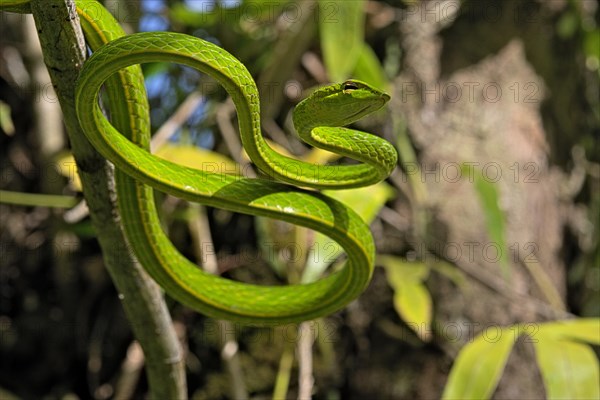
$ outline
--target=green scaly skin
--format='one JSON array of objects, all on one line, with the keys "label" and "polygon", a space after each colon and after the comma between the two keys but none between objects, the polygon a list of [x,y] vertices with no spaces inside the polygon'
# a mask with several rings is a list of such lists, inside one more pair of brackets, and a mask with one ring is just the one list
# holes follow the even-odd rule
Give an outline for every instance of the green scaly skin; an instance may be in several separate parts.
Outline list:
[{"label": "green scaly skin", "polygon": [[[385,178],[397,163],[396,151],[388,142],[372,135],[343,127],[380,108],[389,100],[389,96],[360,81],[351,81],[322,88],[298,105],[294,115],[294,122],[301,137],[309,143],[364,162],[353,166],[318,166],[280,155],[268,146],[261,134],[258,92],[254,81],[244,65],[224,50],[203,40],[182,34],[161,32],[143,33],[126,36],[112,16],[94,0],[76,0],[77,9],[87,41],[94,53],[84,66],[78,81],[76,96],[77,113],[83,130],[90,141],[102,155],[115,164],[118,205],[129,244],[142,265],[170,296],[203,314],[216,318],[263,324],[296,322],[320,317],[339,310],[363,291],[371,278],[374,262],[374,244],[368,227],[351,209],[324,195],[266,179],[249,179],[205,172],[181,166],[153,156],[149,151],[150,129],[148,105],[139,63],[148,62],[174,62],[192,67],[217,79],[229,93],[236,106],[243,145],[254,163],[268,176],[303,187],[322,188],[345,188],[369,185]],[[309,284],[267,287],[232,281],[205,273],[179,253],[161,229],[151,188],[191,201],[237,212],[274,218],[320,231],[338,242],[346,251],[348,260],[344,268],[317,282]],[[112,122],[107,121],[98,104],[98,91],[105,81]],[[18,12],[28,12],[24,1],[0,0],[0,8]]]}]

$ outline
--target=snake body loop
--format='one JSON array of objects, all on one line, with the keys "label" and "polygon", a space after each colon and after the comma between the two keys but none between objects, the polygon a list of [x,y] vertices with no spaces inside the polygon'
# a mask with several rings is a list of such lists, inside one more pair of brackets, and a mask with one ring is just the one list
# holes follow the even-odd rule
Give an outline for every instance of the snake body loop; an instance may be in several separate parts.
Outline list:
[{"label": "snake body loop", "polygon": [[[363,163],[346,166],[318,166],[278,154],[266,143],[261,134],[258,91],[251,75],[237,59],[219,47],[197,38],[177,33],[157,32],[125,35],[113,17],[96,0],[78,0],[76,4],[87,41],[94,53],[82,69],[75,94],[77,113],[82,129],[89,140],[102,155],[115,164],[118,204],[127,239],[137,258],[149,273],[173,298],[208,316],[250,323],[286,323],[316,318],[339,310],[364,290],[372,275],[374,260],[374,244],[368,227],[351,209],[324,195],[271,180],[242,178],[195,170],[158,158],[149,152],[150,129],[148,105],[141,70],[137,64],[149,62],[173,62],[189,66],[212,76],[225,88],[235,102],[243,145],[255,164],[270,177],[302,187],[325,188],[343,188],[365,186],[385,178],[396,164],[396,152],[388,142],[372,135],[342,127],[383,106],[390,97],[362,82],[350,81],[320,89],[298,106],[293,120],[301,137],[310,144],[354,158]],[[266,287],[232,281],[205,273],[179,253],[161,229],[151,188],[191,201],[237,212],[274,218],[320,231],[339,243],[345,249],[348,259],[344,268],[312,284]],[[99,90],[104,83],[111,114],[111,123],[106,119],[98,104]],[[0,0],[0,8],[26,13],[27,3],[22,0]]]}]

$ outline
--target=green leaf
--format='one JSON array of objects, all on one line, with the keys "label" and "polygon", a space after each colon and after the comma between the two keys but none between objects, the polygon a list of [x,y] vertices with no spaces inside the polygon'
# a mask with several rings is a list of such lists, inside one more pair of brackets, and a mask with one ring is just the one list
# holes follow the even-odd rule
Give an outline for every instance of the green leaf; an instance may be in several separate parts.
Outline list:
[{"label": "green leaf", "polygon": [[362,49],[359,55],[355,69],[353,74],[355,78],[368,83],[382,90],[387,90],[388,86],[388,81],[384,70],[379,60],[369,44],[363,43]]},{"label": "green leaf", "polygon": [[487,399],[491,397],[497,385],[505,366],[509,355],[515,341],[514,336],[508,329],[502,329],[492,342],[486,335],[480,335],[471,343],[462,348],[450,373],[449,378],[443,393],[442,399]]},{"label": "green leaf", "polygon": [[356,65],[363,47],[364,35],[364,24],[365,20],[364,9],[365,4],[364,0],[342,1],[320,0],[319,5],[319,11],[318,15],[321,43],[325,65],[331,81],[336,82],[342,81],[348,78]]},{"label": "green leaf", "polygon": [[185,166],[213,173],[220,173],[234,175],[242,175],[239,164],[222,154],[191,145],[175,145],[167,143],[159,148],[155,153],[155,155],[166,160],[174,162],[179,164]]},{"label": "green leaf", "polygon": [[504,213],[499,206],[499,195],[496,184],[484,177],[479,169],[475,169],[469,168],[466,164],[462,166],[462,176],[467,176],[473,179],[474,185],[484,212],[487,232],[490,239],[497,247],[499,252],[498,257],[498,261],[506,277],[510,275],[510,266],[508,258],[508,249],[505,238],[505,217]]},{"label": "green leaf", "polygon": [[333,198],[343,203],[351,208],[368,224],[376,217],[380,210],[386,202],[394,197],[395,193],[391,186],[382,181],[377,184],[361,188],[340,190],[325,190],[324,193],[328,196]]},{"label": "green leaf", "polygon": [[537,340],[534,344],[537,360],[545,387],[548,399],[600,399],[600,387],[598,383],[600,380],[598,360],[594,352],[588,345],[567,340],[558,339],[549,331],[545,331],[535,336]]},{"label": "green leaf", "polygon": [[[389,185],[384,182],[380,182],[374,185],[362,188],[343,190],[334,190],[324,191],[328,196],[340,201],[354,210],[366,223],[370,223],[376,216],[385,203],[394,196],[394,191]],[[336,242],[324,235],[316,232],[313,244],[310,248],[304,272],[302,276],[302,283],[312,282],[320,278],[326,268],[330,265],[343,253],[343,249]]]},{"label": "green leaf", "polygon": [[386,255],[382,255],[377,257],[377,262],[385,267],[387,279],[391,286],[395,289],[399,288],[407,282],[422,282],[428,277],[430,268],[421,262],[408,261],[398,257]]},{"label": "green leaf", "polygon": [[0,190],[0,203],[10,204],[24,206],[42,207],[61,208],[70,208],[76,205],[78,202],[77,198],[70,196],[42,194],[8,191]]},{"label": "green leaf", "polygon": [[[600,345],[600,318],[589,318],[585,319],[576,319],[545,323],[539,328],[543,335],[552,336],[556,339],[572,340],[585,342],[597,345]],[[532,338],[536,338],[535,333]]]},{"label": "green leaf", "polygon": [[406,261],[398,257],[390,256],[379,256],[377,262],[385,267],[388,282],[394,289],[394,306],[398,314],[417,335],[424,341],[429,341],[431,337],[432,301],[430,294],[423,282],[428,276],[430,270],[428,266],[421,262],[414,262]]},{"label": "green leaf", "polygon": [[15,132],[15,128],[11,116],[11,109],[9,105],[3,101],[0,101],[0,127],[8,136],[12,136]]},{"label": "green leaf", "polygon": [[394,296],[394,305],[395,309],[399,315],[407,324],[419,337],[422,341],[427,342],[431,340],[431,328],[432,306],[432,300],[429,292],[424,284],[410,281],[396,289]]}]

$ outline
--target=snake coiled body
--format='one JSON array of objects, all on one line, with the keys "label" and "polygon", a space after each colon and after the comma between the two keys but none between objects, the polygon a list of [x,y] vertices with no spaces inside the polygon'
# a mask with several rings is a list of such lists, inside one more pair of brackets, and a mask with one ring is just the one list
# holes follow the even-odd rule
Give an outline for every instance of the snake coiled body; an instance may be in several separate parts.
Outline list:
[{"label": "snake coiled body", "polygon": [[[261,134],[258,90],[252,77],[242,63],[220,47],[195,37],[182,34],[162,32],[140,33],[126,36],[112,16],[94,0],[76,0],[77,9],[87,41],[93,53],[82,69],[75,94],[77,114],[84,133],[97,150],[116,166],[116,183],[119,209],[128,242],[138,260],[168,294],[185,305],[211,317],[253,323],[281,323],[308,320],[335,312],[357,297],[365,289],[373,272],[374,246],[368,226],[350,208],[318,192],[301,188],[347,188],[369,185],[385,178],[397,163],[396,151],[387,141],[369,134],[343,127],[382,107],[390,97],[364,83],[351,81],[321,88],[297,107],[293,120],[301,137],[310,144],[356,159],[362,163],[351,165],[315,165],[279,154],[268,145]],[[316,282],[309,284],[265,287],[233,281],[206,273],[180,254],[161,229],[153,196],[153,188],[189,201],[242,213],[274,218],[320,231],[339,243],[346,250],[347,262],[342,269]],[[215,78],[227,91],[235,103],[243,145],[255,165],[271,179],[250,179],[195,170],[158,158],[149,152],[150,127],[148,106],[140,64],[147,62],[174,62],[194,68]],[[0,8],[27,13],[27,2],[22,0],[0,0]],[[110,123],[99,108],[98,95],[104,83],[111,116]]]}]

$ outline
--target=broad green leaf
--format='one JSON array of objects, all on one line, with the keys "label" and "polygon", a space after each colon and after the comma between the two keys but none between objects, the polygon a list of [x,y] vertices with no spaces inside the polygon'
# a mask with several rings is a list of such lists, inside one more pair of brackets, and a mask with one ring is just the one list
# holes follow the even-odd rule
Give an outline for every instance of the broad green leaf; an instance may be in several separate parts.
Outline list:
[{"label": "broad green leaf", "polygon": [[342,157],[340,154],[331,152],[317,147],[314,147],[302,157],[303,161],[315,164],[325,164],[329,162],[335,161]]},{"label": "broad green leaf", "polygon": [[[394,196],[393,188],[384,182],[380,182],[375,185],[354,189],[330,191],[324,191],[328,196],[340,201],[355,211],[366,223],[370,223],[376,216],[385,203]],[[320,278],[325,269],[331,264],[343,253],[343,249],[336,242],[324,235],[316,232],[313,244],[310,248],[304,272],[302,278],[303,283],[312,282]]]},{"label": "broad green leaf", "polygon": [[370,84],[377,88],[386,91],[388,88],[388,80],[381,64],[371,47],[364,42],[355,67],[353,76],[357,79],[361,80]]},{"label": "broad green leaf", "polygon": [[187,145],[181,145],[165,144],[156,151],[155,155],[166,160],[177,163],[181,165],[201,170],[212,173],[220,174],[241,175],[242,173],[239,165],[229,158],[221,154],[195,146]]},{"label": "broad green leaf", "polygon": [[471,343],[462,348],[453,366],[441,399],[459,399],[463,400],[470,399],[487,399],[491,397],[497,385],[505,366],[509,355],[515,341],[514,336],[508,329],[502,329],[499,335],[494,336],[498,339],[491,341],[486,335],[480,335]]},{"label": "broad green leaf", "polygon": [[319,4],[319,11],[318,15],[321,43],[325,65],[332,83],[346,80],[354,70],[363,47],[364,35],[364,8],[365,4],[364,0],[341,1],[321,0]]},{"label": "broad green leaf", "polygon": [[382,207],[386,202],[394,197],[395,193],[391,186],[382,181],[377,184],[361,188],[340,190],[325,190],[324,193],[328,196],[333,198],[343,203],[352,209],[368,224],[376,217]]},{"label": "broad green leaf", "polygon": [[432,300],[429,292],[423,283],[408,281],[404,284],[395,290],[394,299],[394,305],[395,309],[399,315],[407,324],[419,337],[422,341],[426,342],[431,339]]},{"label": "broad green leaf", "polygon": [[[545,335],[554,337],[556,339],[580,341],[596,345],[600,345],[600,318],[589,318],[587,319],[576,319],[545,323],[540,326],[540,332]],[[535,334],[531,337],[536,338]]]},{"label": "broad green leaf", "polygon": [[417,335],[424,341],[429,341],[431,337],[432,300],[429,292],[423,283],[428,276],[430,270],[428,266],[421,262],[414,262],[406,261],[398,257],[390,256],[379,256],[377,262],[385,267],[388,282],[394,290],[394,306],[398,314]]},{"label": "broad green leaf", "polygon": [[598,360],[594,352],[588,345],[567,340],[558,339],[548,331],[535,336],[538,340],[534,342],[537,360],[545,387],[548,399],[600,399],[600,380]]},{"label": "broad green leaf", "polygon": [[482,176],[480,169],[471,169],[466,164],[462,166],[462,176],[473,177],[475,188],[484,212],[487,231],[489,237],[499,250],[498,260],[506,277],[510,274],[510,266],[508,258],[508,249],[505,238],[505,217],[504,213],[499,206],[499,194],[495,183]]},{"label": "broad green leaf", "polygon": [[385,267],[387,279],[390,284],[394,289],[399,288],[407,282],[422,282],[428,277],[430,268],[421,262],[408,261],[396,256],[383,255],[377,257],[377,262]]}]

